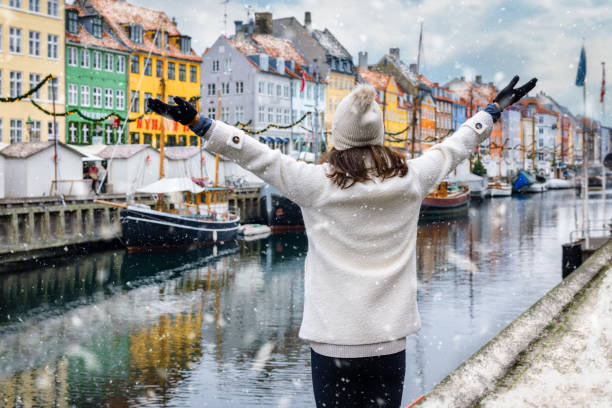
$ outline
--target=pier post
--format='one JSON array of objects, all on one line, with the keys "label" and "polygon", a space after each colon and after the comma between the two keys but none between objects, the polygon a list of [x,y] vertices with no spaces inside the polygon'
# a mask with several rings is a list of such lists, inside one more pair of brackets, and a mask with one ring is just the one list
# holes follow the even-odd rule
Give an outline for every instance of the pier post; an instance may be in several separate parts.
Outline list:
[{"label": "pier post", "polygon": [[16,213],[12,213],[10,217],[9,235],[11,240],[11,244],[17,245],[19,242],[18,216]]},{"label": "pier post", "polygon": [[26,237],[25,240],[26,243],[31,243],[34,241],[35,235],[35,216],[33,211],[29,211],[27,215]]},{"label": "pier post", "polygon": [[74,215],[74,222],[73,233],[74,237],[80,238],[82,233],[82,227],[83,223],[82,218],[82,213],[81,209],[76,209]]},{"label": "pier post", "polygon": [[63,209],[58,212],[58,227],[57,236],[59,240],[63,240],[65,239],[66,227],[65,216],[65,212]]},{"label": "pier post", "polygon": [[94,234],[94,219],[95,221],[94,214],[94,210],[93,208],[89,208],[85,211],[87,212],[86,216],[87,218],[85,235],[88,236],[93,236]]}]

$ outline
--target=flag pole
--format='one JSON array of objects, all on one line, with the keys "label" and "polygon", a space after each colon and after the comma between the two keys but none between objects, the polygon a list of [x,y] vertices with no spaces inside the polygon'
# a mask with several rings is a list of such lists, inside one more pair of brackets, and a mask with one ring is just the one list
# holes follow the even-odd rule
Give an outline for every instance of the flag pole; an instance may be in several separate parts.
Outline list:
[{"label": "flag pole", "polygon": [[[606,172],[606,168],[603,162],[603,150],[600,156],[600,160],[602,160],[602,194],[603,192],[602,213],[603,224],[604,230],[606,227]],[[605,62],[602,61],[602,86],[600,98],[601,106],[601,124],[603,128],[605,117]]]},{"label": "flag pole", "polygon": [[582,135],[582,155],[583,173],[581,190],[583,199],[582,214],[582,235],[585,240],[585,244],[588,249],[588,243],[589,245],[587,234],[588,212],[588,182],[587,159],[587,139],[586,135],[587,129],[586,123],[587,119],[586,114],[586,79],[583,88],[583,121],[584,119]]}]

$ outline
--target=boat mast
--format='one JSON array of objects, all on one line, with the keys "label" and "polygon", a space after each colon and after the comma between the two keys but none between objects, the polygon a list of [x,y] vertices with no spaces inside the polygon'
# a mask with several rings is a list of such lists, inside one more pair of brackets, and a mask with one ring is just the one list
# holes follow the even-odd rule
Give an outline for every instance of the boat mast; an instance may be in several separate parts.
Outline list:
[{"label": "boat mast", "polygon": [[[161,48],[162,66],[160,82],[160,91],[161,99],[164,103],[166,100],[165,72],[166,69],[165,54],[165,32],[164,25],[162,22],[161,29]],[[159,179],[162,179],[164,176],[164,156],[165,134],[165,119],[161,116],[160,137],[159,143],[160,149],[160,162]],[[160,194],[158,198],[157,205],[157,209],[161,211],[162,207],[162,195]],[[145,65],[147,62],[145,59]]]},{"label": "boat mast", "polygon": [[[221,121],[221,91],[222,90],[218,89],[217,98],[217,119]],[[215,186],[218,186],[219,166],[219,156],[217,153],[215,156]]]},{"label": "boat mast", "polygon": [[[422,43],[422,21],[420,27],[418,50],[417,61],[415,73],[416,78],[414,88],[413,108],[412,123],[412,130],[411,153],[411,158],[414,158],[415,154],[416,134],[417,113],[417,109],[420,105],[418,94],[419,84],[419,68],[421,55]],[[422,122],[420,125],[422,129]]]}]

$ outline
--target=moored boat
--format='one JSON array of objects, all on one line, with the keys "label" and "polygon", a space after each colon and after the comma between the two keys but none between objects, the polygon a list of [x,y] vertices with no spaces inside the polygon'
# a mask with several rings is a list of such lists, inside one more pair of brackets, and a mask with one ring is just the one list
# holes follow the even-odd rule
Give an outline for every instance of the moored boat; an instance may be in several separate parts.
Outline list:
[{"label": "moored boat", "polygon": [[443,215],[447,213],[454,213],[460,211],[467,210],[470,197],[470,190],[468,186],[464,184],[460,184],[448,185],[450,184],[444,180],[435,191],[426,196],[421,205],[421,214],[424,216],[439,215]]},{"label": "moored boat", "polygon": [[248,236],[268,234],[271,232],[271,228],[269,226],[260,224],[245,224],[239,227],[239,234],[244,236]]},{"label": "moored boat", "polygon": [[488,188],[487,194],[491,197],[504,197],[512,195],[512,186],[506,182],[497,181],[489,183]]},{"label": "moored boat", "polygon": [[515,178],[512,184],[512,188],[514,192],[522,193],[525,192],[530,185],[535,183],[536,181],[535,177],[531,173],[527,171],[521,171]]}]

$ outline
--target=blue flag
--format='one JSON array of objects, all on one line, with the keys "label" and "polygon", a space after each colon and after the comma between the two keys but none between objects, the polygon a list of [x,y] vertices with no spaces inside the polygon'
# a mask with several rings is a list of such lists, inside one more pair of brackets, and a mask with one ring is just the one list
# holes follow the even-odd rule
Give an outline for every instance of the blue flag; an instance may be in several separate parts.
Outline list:
[{"label": "blue flag", "polygon": [[586,75],[587,68],[586,65],[586,55],[584,45],[581,50],[580,59],[577,72],[576,81],[576,86],[582,86],[586,85],[584,83]]}]

